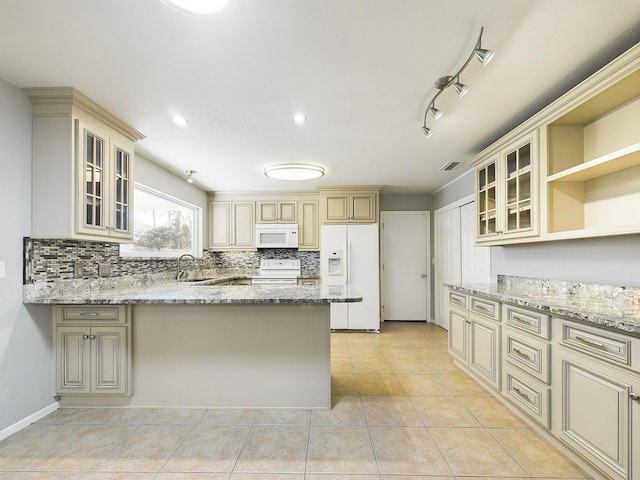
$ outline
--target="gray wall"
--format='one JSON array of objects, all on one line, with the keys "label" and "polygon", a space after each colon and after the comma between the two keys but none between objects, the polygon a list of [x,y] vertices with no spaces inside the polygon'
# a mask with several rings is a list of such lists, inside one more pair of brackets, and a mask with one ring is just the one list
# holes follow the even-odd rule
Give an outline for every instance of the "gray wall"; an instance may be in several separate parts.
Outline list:
[{"label": "gray wall", "polygon": [[25,307],[22,302],[22,264],[23,237],[30,235],[31,212],[31,104],[21,90],[0,79],[0,163],[2,170],[0,194],[0,219],[2,231],[0,235],[0,260],[6,261],[6,278],[0,280],[0,431],[53,404],[51,307]]},{"label": "gray wall", "polygon": [[[640,287],[640,234],[622,236],[532,243],[499,247],[492,247],[491,273],[494,278],[500,274],[571,281]],[[473,175],[465,174],[432,196],[433,211],[473,193]]]},{"label": "gray wall", "polygon": [[431,197],[426,194],[385,194],[380,196],[380,211],[431,211]]}]

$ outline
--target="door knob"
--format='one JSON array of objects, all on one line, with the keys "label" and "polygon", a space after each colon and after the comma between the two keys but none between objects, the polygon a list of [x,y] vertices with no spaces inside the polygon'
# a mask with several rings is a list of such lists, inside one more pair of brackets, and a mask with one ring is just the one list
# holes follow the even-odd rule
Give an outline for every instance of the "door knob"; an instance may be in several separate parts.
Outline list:
[{"label": "door knob", "polygon": [[421,278],[426,278],[426,274],[423,273],[421,276]]}]

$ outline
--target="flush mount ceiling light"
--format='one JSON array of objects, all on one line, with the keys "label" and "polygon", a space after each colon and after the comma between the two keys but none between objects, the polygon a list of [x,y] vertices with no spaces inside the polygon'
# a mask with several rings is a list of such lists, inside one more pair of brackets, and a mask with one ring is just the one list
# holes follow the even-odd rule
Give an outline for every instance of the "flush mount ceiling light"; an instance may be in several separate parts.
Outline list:
[{"label": "flush mount ceiling light", "polygon": [[228,0],[161,0],[164,4],[180,13],[188,15],[207,15],[215,13],[224,8],[228,2]]},{"label": "flush mount ceiling light", "polygon": [[179,126],[186,126],[188,122],[187,121],[186,119],[180,116],[174,115],[171,119],[173,123]]},{"label": "flush mount ceiling light", "polygon": [[306,123],[307,119],[303,114],[299,113],[294,115],[293,120],[295,124],[300,125]]},{"label": "flush mount ceiling light", "polygon": [[469,87],[460,81],[460,76],[470,63],[474,56],[482,65],[487,65],[494,56],[494,51],[481,48],[481,41],[484,27],[481,27],[479,36],[473,50],[466,61],[456,74],[444,76],[438,79],[434,85],[438,91],[433,97],[429,103],[424,115],[423,132],[427,137],[431,137],[434,133],[433,129],[427,127],[427,115],[430,114],[436,120],[442,116],[442,112],[435,107],[435,101],[441,95],[444,90],[453,85],[454,89],[460,97],[464,97],[469,92]]},{"label": "flush mount ceiling light", "polygon": [[187,177],[186,181],[189,183],[194,183],[193,174],[198,173],[194,170],[187,170],[186,169]]},{"label": "flush mount ceiling light", "polygon": [[286,180],[307,180],[317,178],[323,176],[325,172],[324,168],[320,166],[307,164],[279,164],[266,167],[264,170],[265,175],[271,178]]}]

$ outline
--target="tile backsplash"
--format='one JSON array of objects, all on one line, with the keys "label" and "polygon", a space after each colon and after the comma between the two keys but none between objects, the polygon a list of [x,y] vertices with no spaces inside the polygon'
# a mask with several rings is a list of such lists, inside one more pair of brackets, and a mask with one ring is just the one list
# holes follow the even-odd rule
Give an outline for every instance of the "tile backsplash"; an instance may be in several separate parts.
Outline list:
[{"label": "tile backsplash", "polygon": [[[119,244],[61,239],[40,239],[24,238],[24,274],[23,283],[53,282],[61,280],[69,280],[74,278],[74,264],[81,263],[83,267],[83,279],[98,278],[98,263],[108,263],[111,268],[110,277],[120,277],[130,275],[155,273],[174,272],[176,265],[176,259],[154,258],[150,259],[119,257]],[[319,252],[305,252],[289,249],[267,249],[255,251],[221,252],[204,251],[202,258],[197,259],[195,268],[214,269],[221,271],[236,270],[258,270],[261,258],[300,258],[302,271],[312,275],[319,271]]]}]

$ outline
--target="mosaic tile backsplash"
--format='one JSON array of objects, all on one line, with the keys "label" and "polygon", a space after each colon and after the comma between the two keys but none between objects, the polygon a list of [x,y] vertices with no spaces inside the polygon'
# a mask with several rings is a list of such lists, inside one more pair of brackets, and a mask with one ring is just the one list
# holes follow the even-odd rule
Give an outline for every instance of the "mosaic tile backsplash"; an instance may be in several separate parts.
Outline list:
[{"label": "mosaic tile backsplash", "polygon": [[[147,259],[119,257],[119,244],[57,239],[38,239],[24,238],[24,284],[74,279],[74,264],[82,263],[84,270],[83,279],[98,278],[98,263],[108,263],[111,268],[110,277],[119,277],[142,274],[174,272],[176,267],[176,259]],[[268,249],[264,250],[243,252],[215,252],[205,251],[202,258],[196,260],[194,267],[198,269],[215,269],[219,271],[236,270],[258,270],[261,258],[273,259],[290,258],[301,259],[301,270],[309,275],[319,274],[320,252],[305,252],[289,249]]]}]

